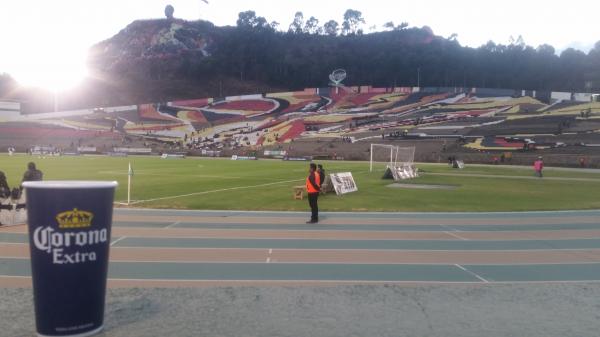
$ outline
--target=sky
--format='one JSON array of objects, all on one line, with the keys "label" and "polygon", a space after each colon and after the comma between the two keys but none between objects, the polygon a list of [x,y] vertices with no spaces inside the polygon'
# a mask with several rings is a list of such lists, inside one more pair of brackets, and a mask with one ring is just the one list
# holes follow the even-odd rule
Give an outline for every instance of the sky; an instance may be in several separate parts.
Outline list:
[{"label": "sky", "polygon": [[62,90],[74,85],[86,75],[85,61],[87,50],[91,45],[111,37],[135,19],[164,18],[164,8],[168,3],[175,7],[175,17],[191,20],[201,19],[210,21],[219,26],[235,24],[239,11],[253,10],[270,21],[276,21],[281,24],[280,29],[287,28],[292,20],[296,11],[302,11],[306,20],[314,15],[322,24],[331,19],[341,22],[346,9],[350,8],[361,11],[366,21],[365,32],[374,24],[381,31],[384,23],[392,21],[396,24],[407,21],[410,27],[430,26],[436,35],[448,37],[456,32],[460,45],[477,47],[491,40],[497,43],[507,44],[511,36],[516,37],[522,35],[526,43],[535,47],[545,43],[552,45],[559,51],[572,47],[588,52],[600,38],[600,25],[597,20],[600,9],[600,0],[585,0],[556,1],[510,0],[491,1],[481,0],[430,0],[426,1],[382,0],[327,0],[209,0],[209,5],[199,0],[0,0],[0,73],[9,73],[22,84]]}]

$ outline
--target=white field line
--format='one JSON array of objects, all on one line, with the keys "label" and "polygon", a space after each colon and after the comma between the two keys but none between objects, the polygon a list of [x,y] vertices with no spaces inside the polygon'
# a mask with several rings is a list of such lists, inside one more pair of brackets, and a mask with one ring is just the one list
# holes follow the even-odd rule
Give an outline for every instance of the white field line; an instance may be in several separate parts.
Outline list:
[{"label": "white field line", "polygon": [[[195,174],[187,175],[187,177],[205,178],[216,179],[240,179],[243,177],[231,176],[209,175]],[[135,175],[158,176],[172,177],[172,174],[162,173],[144,173],[144,171],[135,171]],[[99,174],[114,175],[128,175],[128,172],[116,171],[98,171]]]},{"label": "white field line", "polygon": [[600,179],[592,178],[580,178],[558,177],[548,177],[540,178],[533,176],[510,176],[486,174],[471,174],[467,173],[463,174],[455,173],[426,173],[424,174],[435,176],[465,177],[482,178],[512,179],[523,180],[537,180],[541,181],[545,180],[562,181],[568,181],[591,182],[600,182]]},{"label": "white field line", "polygon": [[137,204],[149,202],[179,198],[191,196],[208,194],[228,191],[261,187],[282,184],[293,182],[303,181],[303,179],[295,179],[293,180],[281,181],[269,183],[255,185],[243,186],[228,188],[207,191],[197,192],[186,194],[165,197],[150,199],[135,201],[130,204]]},{"label": "white field line", "polygon": [[485,283],[489,283],[489,281],[477,274],[473,272],[458,264],[455,264],[455,266],[464,271],[470,274],[480,280],[484,282]]}]

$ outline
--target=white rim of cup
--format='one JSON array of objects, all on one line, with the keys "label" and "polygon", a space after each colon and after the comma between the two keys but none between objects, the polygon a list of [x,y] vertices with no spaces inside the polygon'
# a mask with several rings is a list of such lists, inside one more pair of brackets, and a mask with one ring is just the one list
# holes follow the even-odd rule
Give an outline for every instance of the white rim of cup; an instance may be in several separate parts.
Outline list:
[{"label": "white rim of cup", "polygon": [[114,181],[71,181],[67,180],[63,181],[57,181],[30,181],[22,183],[22,186],[26,188],[39,189],[71,189],[94,188],[114,188],[118,186],[118,182]]}]

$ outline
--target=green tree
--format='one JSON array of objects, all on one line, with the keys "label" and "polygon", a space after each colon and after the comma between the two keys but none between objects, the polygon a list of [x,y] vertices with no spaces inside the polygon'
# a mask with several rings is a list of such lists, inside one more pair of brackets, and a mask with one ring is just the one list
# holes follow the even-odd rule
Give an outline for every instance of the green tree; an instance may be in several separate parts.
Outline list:
[{"label": "green tree", "polygon": [[171,5],[167,5],[164,11],[166,18],[170,20],[173,19],[174,11],[174,7]]},{"label": "green tree", "polygon": [[288,31],[290,33],[300,34],[303,33],[304,19],[303,13],[299,11],[295,13],[295,14],[293,22],[290,25]]},{"label": "green tree", "polygon": [[353,35],[358,34],[362,32],[361,25],[366,23],[364,17],[363,19],[362,14],[359,10],[348,9],[344,14],[344,20],[342,24],[342,35]]},{"label": "green tree", "polygon": [[401,30],[405,29],[410,25],[406,22],[403,22],[394,29],[396,30]]},{"label": "green tree", "polygon": [[8,74],[4,73],[0,73],[0,98],[9,96],[17,87],[17,82]]},{"label": "green tree", "polygon": [[320,34],[322,30],[322,29],[319,25],[319,20],[317,19],[313,16],[311,16],[306,22],[304,28],[304,32],[310,34]]},{"label": "green tree", "polygon": [[236,23],[239,28],[254,29],[267,29],[271,28],[271,26],[264,17],[258,16],[256,15],[255,11],[248,10],[250,11],[240,12],[238,15],[238,19]]},{"label": "green tree", "polygon": [[335,36],[338,34],[339,28],[339,24],[334,20],[330,20],[324,24],[323,28],[323,32],[327,35],[331,36]]}]

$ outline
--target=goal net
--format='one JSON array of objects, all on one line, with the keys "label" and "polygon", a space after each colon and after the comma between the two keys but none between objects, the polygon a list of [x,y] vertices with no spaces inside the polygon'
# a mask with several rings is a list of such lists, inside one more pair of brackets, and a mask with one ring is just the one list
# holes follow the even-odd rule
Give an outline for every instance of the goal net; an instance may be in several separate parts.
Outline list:
[{"label": "goal net", "polygon": [[371,144],[370,157],[370,171],[379,170],[384,170],[388,167],[401,167],[412,166],[414,162],[415,147],[401,147],[393,145],[381,144]]}]

